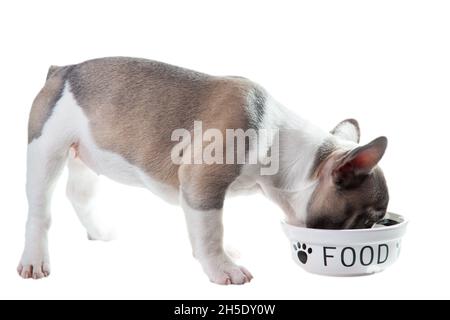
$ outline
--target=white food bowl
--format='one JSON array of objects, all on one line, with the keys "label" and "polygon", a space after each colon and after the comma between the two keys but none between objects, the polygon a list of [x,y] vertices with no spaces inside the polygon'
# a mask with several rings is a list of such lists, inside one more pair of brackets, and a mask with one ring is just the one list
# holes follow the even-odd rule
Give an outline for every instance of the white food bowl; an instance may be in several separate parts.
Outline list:
[{"label": "white food bowl", "polygon": [[381,272],[396,261],[400,253],[401,247],[401,240],[406,231],[408,222],[400,215],[388,213],[385,218],[369,229],[335,230],[314,229],[298,227],[282,222],[283,229],[289,240],[293,257],[297,264],[307,271],[312,273],[331,276],[361,276]]}]

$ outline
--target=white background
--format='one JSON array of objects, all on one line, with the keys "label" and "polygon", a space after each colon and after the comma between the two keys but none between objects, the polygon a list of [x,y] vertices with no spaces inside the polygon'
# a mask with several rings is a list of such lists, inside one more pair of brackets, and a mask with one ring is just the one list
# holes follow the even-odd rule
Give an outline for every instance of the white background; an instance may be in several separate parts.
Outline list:
[{"label": "white background", "polygon": [[[450,6],[444,1],[180,1],[0,1],[0,133],[1,150],[0,183],[0,298],[256,298],[280,299],[329,298],[450,298],[448,183],[450,80]],[[255,277],[251,285],[223,287],[211,284],[192,257],[181,209],[167,204],[145,190],[118,185],[106,179],[102,181],[98,210],[106,215],[119,232],[119,240],[109,243],[90,243],[64,195],[65,173],[58,184],[53,203],[53,224],[50,235],[52,277],[42,281],[21,280],[15,271],[22,249],[27,206],[24,189],[27,118],[32,100],[42,86],[49,66],[70,64],[97,57],[116,55],[133,56],[155,59],[213,74],[242,75],[259,82],[286,106],[328,130],[345,117],[354,117],[361,123],[363,143],[383,134],[389,138],[389,147],[382,163],[391,191],[390,210],[406,215],[411,221],[400,260],[384,273],[363,278],[330,278],[307,274],[291,260],[288,243],[280,228],[281,210],[260,195],[230,199],[225,203],[226,241],[241,252],[240,262],[252,271]]]}]

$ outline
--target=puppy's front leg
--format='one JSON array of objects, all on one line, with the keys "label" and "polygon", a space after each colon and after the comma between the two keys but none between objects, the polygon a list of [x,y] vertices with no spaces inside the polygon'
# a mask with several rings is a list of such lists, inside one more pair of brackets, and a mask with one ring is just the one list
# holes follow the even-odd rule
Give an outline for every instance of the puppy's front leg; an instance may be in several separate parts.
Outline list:
[{"label": "puppy's front leg", "polygon": [[[219,186],[220,177],[209,175],[199,175],[190,173],[184,172],[184,181],[182,180],[180,200],[183,209],[185,213],[189,235],[191,242],[194,256],[197,258],[211,282],[224,285],[233,284],[243,284],[252,280],[252,275],[243,267],[236,265],[225,253],[223,247],[223,237],[222,208],[227,186]],[[211,179],[215,180],[215,183],[208,184],[212,181]],[[187,174],[190,179],[186,179]]]},{"label": "puppy's front leg", "polygon": [[182,195],[182,206],[185,213],[190,238],[194,255],[198,260],[211,281],[218,284],[243,284],[252,280],[252,275],[244,268],[236,265],[225,253],[223,247],[223,236],[222,209],[202,210],[195,209],[190,206]]}]

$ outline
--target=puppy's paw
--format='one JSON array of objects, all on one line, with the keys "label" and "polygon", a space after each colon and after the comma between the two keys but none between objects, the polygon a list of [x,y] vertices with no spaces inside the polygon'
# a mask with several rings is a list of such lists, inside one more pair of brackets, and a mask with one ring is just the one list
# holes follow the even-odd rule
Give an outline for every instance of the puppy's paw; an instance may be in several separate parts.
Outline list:
[{"label": "puppy's paw", "polygon": [[39,279],[47,277],[50,275],[50,264],[47,262],[38,262],[31,264],[27,264],[19,263],[19,266],[17,267],[17,271],[20,276],[25,279]]},{"label": "puppy's paw", "polygon": [[117,239],[117,230],[113,224],[107,223],[103,221],[99,222],[98,220],[96,223],[92,223],[86,226],[87,235],[88,239],[92,241],[103,241],[107,242],[112,241]]},{"label": "puppy's paw", "polygon": [[50,262],[48,252],[45,245],[40,246],[26,247],[23,254],[17,269],[18,274],[25,279],[39,279],[47,277],[50,275]]},{"label": "puppy's paw", "polygon": [[115,231],[100,231],[96,230],[94,231],[89,231],[87,234],[88,241],[89,240],[94,241],[102,241],[107,242],[112,241],[117,239],[117,235]]},{"label": "puppy's paw", "polygon": [[17,268],[17,271],[20,276],[25,279],[39,279],[47,277],[50,275],[50,263],[47,255],[32,255],[24,253],[20,262]]},{"label": "puppy's paw", "polygon": [[212,262],[209,262],[205,264],[202,263],[205,271],[209,278],[211,282],[222,285],[228,285],[232,284],[237,285],[241,285],[250,282],[253,278],[252,274],[245,268],[237,265],[230,261],[216,261]]}]

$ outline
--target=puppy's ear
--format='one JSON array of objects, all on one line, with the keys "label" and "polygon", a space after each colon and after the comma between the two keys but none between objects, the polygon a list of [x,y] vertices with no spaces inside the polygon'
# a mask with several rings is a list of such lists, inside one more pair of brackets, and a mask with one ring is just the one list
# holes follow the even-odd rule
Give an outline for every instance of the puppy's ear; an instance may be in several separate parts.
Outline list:
[{"label": "puppy's ear", "polygon": [[337,161],[336,165],[332,172],[333,181],[338,187],[345,188],[353,188],[359,186],[379,162],[384,154],[387,147],[387,137],[380,137],[365,145],[354,149],[345,155],[344,157]]},{"label": "puppy's ear", "polygon": [[352,141],[356,143],[359,143],[360,139],[360,130],[358,122],[354,119],[346,119],[339,123],[331,132],[334,135],[338,137],[343,139]]}]

